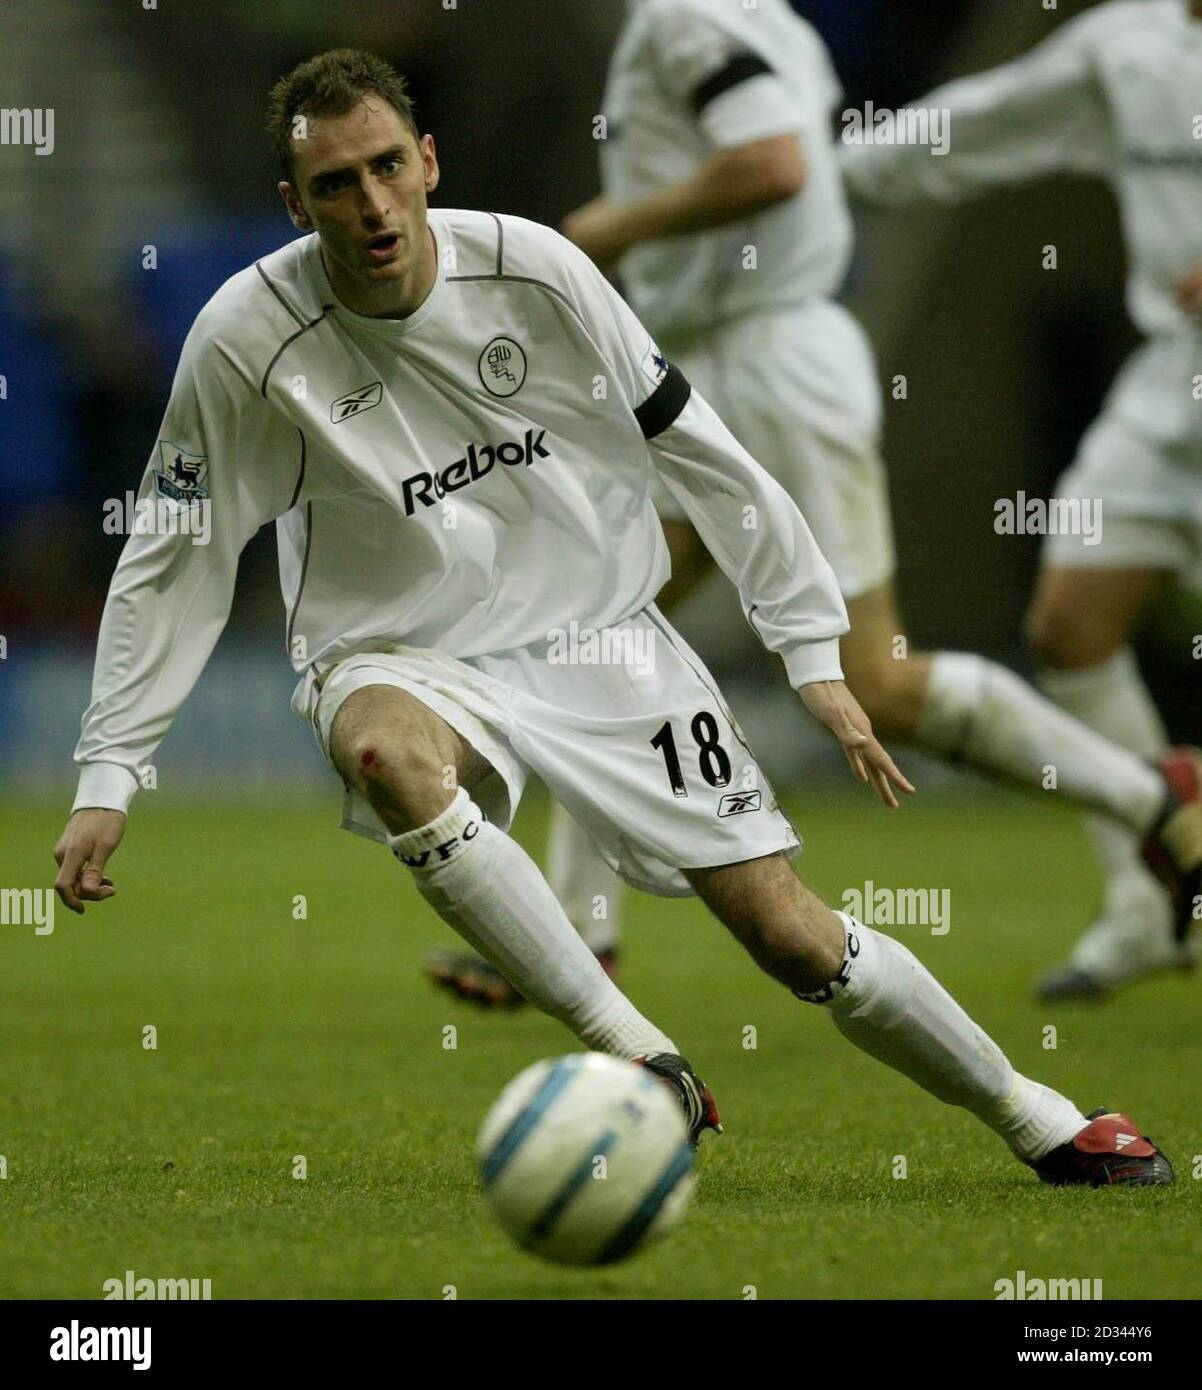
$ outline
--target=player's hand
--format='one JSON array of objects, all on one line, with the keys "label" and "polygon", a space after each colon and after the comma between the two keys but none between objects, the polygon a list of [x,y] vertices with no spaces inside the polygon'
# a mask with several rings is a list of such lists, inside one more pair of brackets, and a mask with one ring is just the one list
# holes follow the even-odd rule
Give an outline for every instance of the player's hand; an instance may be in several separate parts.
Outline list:
[{"label": "player's hand", "polygon": [[880,800],[892,810],[898,806],[894,786],[911,795],[915,793],[915,788],[896,766],[889,754],[873,735],[871,723],[843,681],[819,681],[802,686],[799,693],[807,709],[839,739],[854,775],[862,783],[871,782]]},{"label": "player's hand", "polygon": [[54,857],[61,869],[54,885],[60,901],[75,913],[83,913],[85,901],[99,902],[114,895],[116,890],[111,879],[104,874],[106,863],[119,844],[124,832],[127,817],[123,812],[101,808],[82,808],[73,813],[54,850]]},{"label": "player's hand", "polygon": [[603,270],[611,267],[629,248],[629,242],[624,232],[620,210],[605,197],[597,197],[569,214],[563,221],[561,229],[564,235],[586,253]]},{"label": "player's hand", "polygon": [[1198,317],[1202,317],[1202,264],[1191,271],[1176,284],[1175,291],[1178,304],[1187,312]]}]

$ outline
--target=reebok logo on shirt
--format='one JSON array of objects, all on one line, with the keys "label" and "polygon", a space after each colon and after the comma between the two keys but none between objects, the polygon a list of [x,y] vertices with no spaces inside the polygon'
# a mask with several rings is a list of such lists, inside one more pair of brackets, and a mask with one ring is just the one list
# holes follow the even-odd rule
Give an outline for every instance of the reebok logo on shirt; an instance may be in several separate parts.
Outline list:
[{"label": "reebok logo on shirt", "polygon": [[403,481],[404,510],[407,517],[415,514],[417,502],[428,508],[449,493],[464,487],[486,475],[497,462],[508,466],[531,465],[535,458],[549,458],[551,452],[542,445],[546,430],[527,429],[521,442],[509,441],[499,444],[468,444],[465,455],[437,473],[417,472]]},{"label": "reebok logo on shirt", "polygon": [[376,381],[343,396],[332,403],[330,419],[332,423],[339,423],[349,418],[372,408],[381,402],[383,389],[382,382]]}]

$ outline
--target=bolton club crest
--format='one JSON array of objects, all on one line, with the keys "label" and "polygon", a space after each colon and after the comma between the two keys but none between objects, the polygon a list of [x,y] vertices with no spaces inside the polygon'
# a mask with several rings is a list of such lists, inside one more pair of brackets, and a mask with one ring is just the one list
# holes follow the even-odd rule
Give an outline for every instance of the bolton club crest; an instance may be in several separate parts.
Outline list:
[{"label": "bolton club crest", "polygon": [[490,341],[483,350],[478,361],[478,371],[483,385],[490,394],[499,397],[507,397],[516,393],[524,382],[527,370],[527,359],[521,346],[510,337],[498,336]]}]

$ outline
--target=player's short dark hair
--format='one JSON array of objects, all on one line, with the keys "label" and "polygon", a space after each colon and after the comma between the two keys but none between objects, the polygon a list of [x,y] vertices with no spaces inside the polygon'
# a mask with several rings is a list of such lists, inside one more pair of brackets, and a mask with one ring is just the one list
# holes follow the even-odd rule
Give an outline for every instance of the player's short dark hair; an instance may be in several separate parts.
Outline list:
[{"label": "player's short dark hair", "polygon": [[419,134],[405,79],[388,62],[365,50],[342,48],[325,51],[300,64],[273,85],[269,99],[267,124],[282,171],[289,181],[293,179],[292,146],[294,121],[298,115],[312,117],[344,115],[354,109],[366,93],[375,93],[395,109],[417,139]]}]

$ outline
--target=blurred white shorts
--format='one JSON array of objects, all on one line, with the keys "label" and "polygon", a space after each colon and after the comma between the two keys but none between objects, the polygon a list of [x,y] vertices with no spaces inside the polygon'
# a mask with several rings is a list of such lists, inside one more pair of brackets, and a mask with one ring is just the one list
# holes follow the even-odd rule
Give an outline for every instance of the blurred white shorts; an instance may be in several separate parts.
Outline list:
[{"label": "blurred white shorts", "polygon": [[[866,335],[852,316],[832,301],[816,301],[776,312],[746,316],[682,345],[661,344],[668,356],[712,406],[746,450],[783,486],[801,511],[836,576],[845,599],[854,599],[893,576],[896,563],[886,474],[880,454],[881,402],[874,361]],[[651,494],[662,519],[687,520],[685,512],[657,478]]]},{"label": "blurred white shorts", "polygon": [[[653,606],[610,629],[578,631],[575,646],[544,641],[508,652],[458,659],[436,651],[398,646],[386,652],[365,652],[307,672],[296,688],[292,708],[310,722],[326,760],[336,711],[354,690],[379,683],[403,689],[433,710],[489,761],[495,771],[472,790],[473,797],[490,820],[507,831],[516,812],[528,774],[533,771],[590,836],[607,862],[632,886],[663,896],[688,896],[693,892],[681,870],[743,861],[780,851],[795,855],[802,845],[704,664]],[[388,831],[363,796],[346,790],[342,827],[383,842]]]},{"label": "blurred white shorts", "polygon": [[1086,432],[1073,465],[1058,479],[1054,496],[1101,504],[1100,536],[1094,544],[1083,534],[1060,534],[1044,538],[1040,563],[1046,568],[1144,568],[1173,570],[1189,583],[1202,581],[1202,440],[1192,447],[1186,442],[1152,440],[1113,410],[1105,411]]}]

